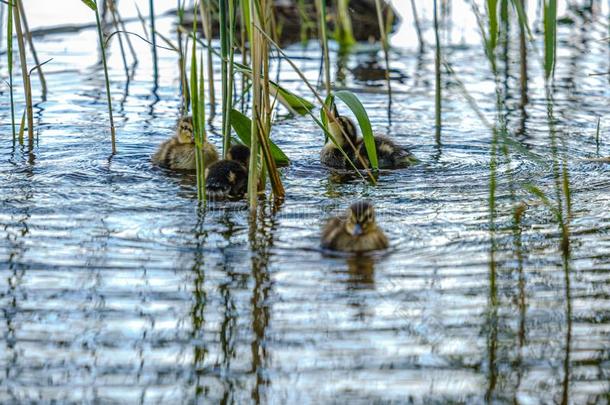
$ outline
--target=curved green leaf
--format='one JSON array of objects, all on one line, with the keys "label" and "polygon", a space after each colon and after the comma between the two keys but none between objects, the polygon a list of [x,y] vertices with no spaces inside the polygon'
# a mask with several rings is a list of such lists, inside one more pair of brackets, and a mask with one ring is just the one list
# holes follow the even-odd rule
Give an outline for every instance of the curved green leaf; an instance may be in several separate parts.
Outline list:
[{"label": "curved green leaf", "polygon": [[[270,94],[275,97],[287,108],[291,111],[301,115],[305,115],[314,108],[314,104],[307,100],[287,90],[273,81],[269,81],[270,87]],[[252,70],[248,67],[239,63],[235,63],[235,70],[252,77]]]},{"label": "curved green leaf", "polygon": [[374,137],[373,134],[372,129],[368,115],[363,105],[354,93],[345,90],[335,92],[335,96],[343,101],[350,109],[353,112],[357,119],[361,130],[369,160],[373,169],[378,170],[378,162]]},{"label": "curved green leaf", "polygon": [[97,10],[97,6],[95,1],[93,0],[81,0],[84,4],[92,10],[95,11]]},{"label": "curved green leaf", "polygon": [[[233,129],[236,133],[241,141],[247,146],[250,146],[251,136],[251,119],[233,108],[230,113],[230,122]],[[273,143],[273,141],[269,140],[271,153],[275,161],[278,166],[284,166],[289,164],[290,160],[278,146]]]}]

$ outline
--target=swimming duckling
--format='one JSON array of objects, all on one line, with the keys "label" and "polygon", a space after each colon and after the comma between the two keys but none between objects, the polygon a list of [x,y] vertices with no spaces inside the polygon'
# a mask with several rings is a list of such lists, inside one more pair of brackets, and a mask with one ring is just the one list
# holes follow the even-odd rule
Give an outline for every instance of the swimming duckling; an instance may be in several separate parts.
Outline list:
[{"label": "swimming duckling", "polygon": [[[375,135],[374,137],[379,169],[395,169],[407,167],[417,162],[417,160],[409,150],[404,147],[398,145],[386,136]],[[357,147],[357,152],[366,163],[367,167],[371,166],[365,144],[363,139],[359,139]],[[356,166],[359,168],[364,168],[360,160],[356,160]]]},{"label": "swimming duckling", "polygon": [[348,117],[339,116],[335,106],[334,112],[337,122],[329,120],[328,126],[328,130],[335,140],[337,144],[328,139],[321,152],[320,157],[322,164],[332,168],[343,169],[350,167],[345,155],[341,152],[340,147],[344,151],[352,162],[354,161],[354,148],[357,148],[357,130],[353,122]]},{"label": "swimming duckling", "polygon": [[248,147],[243,145],[234,145],[229,150],[227,154],[227,159],[218,161],[210,166],[206,169],[206,193],[210,199],[238,199],[243,197],[247,190],[248,178],[248,170],[250,151]]},{"label": "swimming duckling", "polygon": [[[177,170],[196,170],[195,149],[196,148],[193,131],[192,116],[181,117],[175,135],[161,144],[152,158],[153,163],[166,168]],[[218,153],[212,144],[205,142],[203,146],[204,164],[207,167],[218,160]]]},{"label": "swimming duckling", "polygon": [[[395,169],[407,167],[417,162],[417,160],[410,151],[406,148],[397,144],[389,138],[385,136],[376,135],[374,136],[379,168],[382,169]],[[370,163],[363,138],[358,138],[357,137],[357,127],[350,118],[341,115],[338,120],[348,134],[350,139],[357,138],[356,143],[357,152],[353,161],[358,169],[364,168],[363,161],[366,163],[366,167],[370,167]]]},{"label": "swimming duckling", "polygon": [[360,201],[351,205],[348,210],[345,218],[336,217],[329,220],[324,228],[322,236],[322,247],[328,249],[346,252],[363,252],[386,249],[389,245],[388,239],[380,228],[376,226],[374,209],[371,203],[367,201]]}]

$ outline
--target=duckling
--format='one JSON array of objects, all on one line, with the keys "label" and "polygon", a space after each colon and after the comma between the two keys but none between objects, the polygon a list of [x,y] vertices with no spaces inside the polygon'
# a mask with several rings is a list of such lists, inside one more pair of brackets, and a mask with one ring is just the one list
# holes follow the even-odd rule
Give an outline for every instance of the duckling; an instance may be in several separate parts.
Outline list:
[{"label": "duckling", "polygon": [[[417,160],[410,151],[406,148],[398,145],[386,136],[376,135],[374,137],[379,169],[395,169],[407,167],[417,162]],[[365,144],[363,139],[358,139],[357,152],[366,163],[367,167],[371,166]],[[359,168],[363,168],[362,162],[360,160],[356,160],[356,166]]]},{"label": "duckling", "polygon": [[243,197],[247,190],[248,178],[248,170],[250,151],[248,147],[243,145],[234,145],[229,150],[227,154],[227,159],[218,161],[211,165],[206,170],[206,193],[210,199],[238,199]]},{"label": "duckling", "polygon": [[354,161],[354,148],[357,148],[357,130],[353,122],[347,117],[339,116],[335,106],[334,112],[337,122],[329,121],[328,130],[335,140],[336,144],[329,139],[327,141],[321,152],[320,157],[322,163],[330,168],[343,169],[350,167],[347,159],[340,149],[341,148],[352,162]]},{"label": "duckling", "polygon": [[[177,170],[196,170],[195,150],[196,146],[194,138],[192,118],[190,115],[180,118],[175,135],[161,144],[152,158],[154,164],[167,168]],[[204,162],[206,167],[218,160],[218,153],[216,149],[212,144],[205,142],[203,146]]]},{"label": "duckling", "polygon": [[371,203],[367,201],[358,201],[350,206],[348,210],[345,218],[336,217],[329,220],[324,228],[322,236],[322,246],[323,248],[346,252],[353,252],[358,253],[386,249],[389,245],[388,239],[383,232],[377,225],[375,221],[375,215],[373,207]]},{"label": "duckling", "polygon": [[[382,169],[395,169],[407,167],[417,162],[417,160],[410,151],[406,148],[397,144],[386,136],[374,135],[379,168]],[[350,139],[357,139],[355,144],[356,150],[354,162],[357,168],[361,169],[364,168],[363,162],[366,162],[366,167],[370,167],[370,163],[363,138],[357,138],[357,127],[350,118],[343,116],[339,116],[338,120],[348,134]]]}]

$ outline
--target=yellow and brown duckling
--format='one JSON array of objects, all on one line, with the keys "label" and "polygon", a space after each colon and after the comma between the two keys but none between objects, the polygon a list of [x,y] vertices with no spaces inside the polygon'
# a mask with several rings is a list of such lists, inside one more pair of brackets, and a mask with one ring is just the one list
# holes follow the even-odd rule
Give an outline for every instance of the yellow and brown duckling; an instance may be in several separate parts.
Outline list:
[{"label": "yellow and brown duckling", "polygon": [[[159,166],[175,170],[196,170],[195,150],[196,146],[194,138],[192,116],[185,116],[179,120],[175,135],[161,144],[152,158],[153,163]],[[204,164],[207,167],[218,160],[218,153],[216,149],[212,144],[205,142],[203,146]]]},{"label": "yellow and brown duckling", "polygon": [[370,202],[366,201],[358,201],[350,206],[345,217],[336,217],[329,220],[324,228],[322,236],[322,248],[345,252],[359,253],[377,250],[382,250],[388,248],[389,244],[388,240],[384,233],[376,224],[374,208]]},{"label": "yellow and brown duckling", "polygon": [[321,163],[331,168],[340,169],[345,169],[351,167],[346,157],[341,151],[341,148],[353,163],[358,142],[357,135],[358,133],[354,123],[348,117],[340,116],[337,112],[336,107],[334,107],[334,114],[336,121],[329,120],[328,127],[328,132],[331,134],[335,141],[328,139],[320,154]]},{"label": "yellow and brown duckling", "polygon": [[218,161],[211,165],[206,170],[206,192],[209,199],[238,199],[243,197],[247,191],[248,177],[248,168],[250,155],[250,151],[248,147],[243,145],[233,145],[227,153],[226,159]]},{"label": "yellow and brown duckling", "polygon": [[[335,113],[338,123],[329,123],[329,132],[337,139],[337,143],[342,147],[349,157],[359,169],[365,168],[363,162],[370,168],[370,163],[363,138],[358,138],[358,133],[357,128],[353,121],[349,118]],[[395,169],[407,167],[417,162],[417,160],[407,148],[399,145],[386,136],[374,135],[379,168],[382,169]],[[343,168],[350,168],[349,164],[336,145],[331,143],[326,145],[322,152],[322,163],[330,167]],[[356,148],[355,154],[346,139],[352,140]],[[334,166],[329,163],[339,162],[339,165]],[[340,124],[343,129],[343,132],[339,127]],[[344,166],[339,166],[341,162]],[[347,136],[343,135],[344,131]]]}]

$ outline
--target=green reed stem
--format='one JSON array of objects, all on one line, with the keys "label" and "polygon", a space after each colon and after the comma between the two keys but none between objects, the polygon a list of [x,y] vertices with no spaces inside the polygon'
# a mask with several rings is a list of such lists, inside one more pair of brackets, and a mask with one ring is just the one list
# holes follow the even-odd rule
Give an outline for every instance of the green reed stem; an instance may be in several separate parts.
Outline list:
[{"label": "green reed stem", "polygon": [[415,0],[410,0],[414,23],[418,39],[419,45],[419,51],[420,53],[424,51],[425,45],[422,32],[421,27],[419,20],[417,9],[415,2]]},{"label": "green reed stem", "polygon": [[110,86],[107,63],[105,48],[100,17],[98,8],[97,1],[94,1],[95,7],[95,12],[98,35],[105,77],[105,81],[107,100],[110,124],[111,134],[112,154],[116,154],[115,128],[114,124],[112,102],[111,97]]},{"label": "green reed stem", "polygon": [[25,42],[22,28],[20,7],[16,7],[13,14],[15,30],[16,30],[22,74],[26,106],[26,112],[28,128],[28,145],[30,149],[33,148],[34,137],[33,126],[34,126],[33,119],[33,109],[31,87],[31,83],[27,65],[26,57]]},{"label": "green reed stem", "polygon": [[155,17],[154,4],[154,0],[149,0],[150,23],[151,37],[152,46],[153,62],[153,70],[155,81],[156,83],[158,76],[158,60],[156,44],[156,36]]},{"label": "green reed stem", "polygon": [[596,153],[597,157],[599,157],[600,143],[600,127],[601,117],[598,117],[597,122],[596,131],[596,135],[595,139],[596,143]]},{"label": "green reed stem", "polygon": [[45,77],[42,69],[42,65],[39,60],[29,28],[25,11],[22,0],[17,0],[18,7],[19,9],[24,31],[25,31],[25,37],[29,46],[31,54],[32,54],[37,71],[38,71],[41,88],[42,99],[46,101],[47,89],[47,85]]},{"label": "green reed stem", "polygon": [[223,155],[225,157],[231,145],[231,137],[230,112],[232,108],[233,96],[234,57],[235,53],[234,50],[235,20],[235,11],[234,0],[228,0],[228,21],[229,25],[227,42],[228,54],[228,59],[226,85],[226,97],[223,98]]},{"label": "green reed stem", "polygon": [[11,126],[13,138],[13,141],[15,141],[17,136],[15,126],[14,92],[13,85],[13,9],[14,7],[11,0],[9,0],[7,15],[7,60],[8,64],[9,84],[10,103],[11,117]]},{"label": "green reed stem", "polygon": [[349,14],[349,0],[338,0],[337,5],[337,15],[336,32],[335,37],[338,43],[343,47],[350,47],[356,42],[353,35],[352,23]]},{"label": "green reed stem", "polygon": [[557,5],[556,0],[545,0],[544,9],[544,32],[545,54],[544,64],[545,72],[545,78],[548,80],[553,75],[556,55],[556,36],[557,14]]},{"label": "green reed stem", "polygon": [[215,115],[216,102],[214,84],[214,70],[212,54],[212,42],[213,36],[212,27],[211,0],[200,1],[200,13],[203,20],[202,22],[204,34],[206,39],[207,66],[208,84],[208,97],[211,117]]},{"label": "green reed stem", "polygon": [[[190,107],[190,94],[188,81],[186,71],[186,59],[185,52],[183,48],[182,39],[183,32],[179,29],[177,31],[177,36],[179,59],[178,61],[180,74],[182,99],[181,115],[186,115]],[[184,19],[184,1],[178,0],[177,7],[178,23],[178,27],[181,27]],[[165,38],[161,34],[160,38]]]},{"label": "green reed stem", "polygon": [[489,23],[489,46],[493,52],[496,47],[498,39],[498,30],[499,24],[498,26],[497,4],[497,0],[486,0],[487,11],[488,15]]},{"label": "green reed stem", "polygon": [[[528,56],[527,52],[526,31],[525,23],[519,19],[519,32],[520,54],[520,79],[521,101],[521,107],[523,110],[528,102]],[[515,0],[520,3],[522,10],[524,7],[524,0]],[[525,15],[523,19],[526,19]]]},{"label": "green reed stem", "polygon": [[381,4],[381,0],[375,0],[378,23],[380,31],[380,36],[384,53],[385,62],[386,66],[385,75],[388,88],[388,92],[391,98],[390,66],[389,57],[389,43],[386,30],[383,19],[383,13]]},{"label": "green reed stem", "polygon": [[219,16],[220,34],[221,56],[221,76],[222,98],[222,120],[223,142],[223,156],[225,159],[229,148],[227,145],[230,145],[230,133],[226,133],[226,124],[230,110],[227,110],[227,100],[229,100],[229,91],[228,84],[229,80],[228,76],[229,52],[230,40],[228,8],[227,0],[219,0]]},{"label": "green reed stem", "polygon": [[327,95],[331,94],[330,64],[329,57],[328,42],[327,23],[326,4],[326,0],[316,0],[316,6],[319,18],[319,33],[318,31],[320,42],[322,43],[324,63],[324,73],[325,83],[324,83]]},{"label": "green reed stem", "polygon": [[258,198],[258,183],[259,179],[258,170],[259,135],[261,102],[262,96],[261,76],[262,64],[262,54],[260,34],[255,28],[259,21],[259,14],[254,0],[249,0],[250,16],[250,21],[251,25],[250,32],[250,40],[252,71],[253,73],[252,79],[253,85],[252,90],[253,94],[252,99],[252,114],[251,137],[250,154],[247,196],[251,213],[255,213],[257,208]]},{"label": "green reed stem", "polygon": [[193,21],[191,59],[190,82],[191,89],[190,90],[192,115],[193,121],[193,129],[195,141],[196,174],[197,184],[197,196],[199,201],[205,204],[205,178],[203,146],[205,141],[205,115],[204,96],[205,98],[203,71],[198,70],[197,63],[197,7],[195,4]]},{"label": "green reed stem", "polygon": [[435,133],[437,145],[441,143],[441,124],[442,126],[441,117],[442,100],[441,87],[441,72],[440,68],[441,64],[441,52],[439,36],[438,11],[438,0],[434,0],[434,19],[435,41],[436,46],[435,53]]}]

